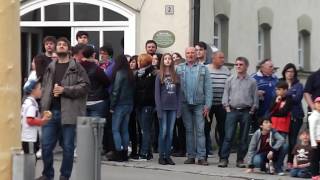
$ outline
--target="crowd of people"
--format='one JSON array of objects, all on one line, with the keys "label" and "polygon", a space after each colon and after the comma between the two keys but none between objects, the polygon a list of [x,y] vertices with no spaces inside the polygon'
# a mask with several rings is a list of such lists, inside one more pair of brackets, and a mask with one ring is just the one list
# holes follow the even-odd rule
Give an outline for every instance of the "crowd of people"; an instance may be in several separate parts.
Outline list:
[{"label": "crowd of people", "polygon": [[[237,147],[236,167],[245,168],[247,173],[252,173],[256,167],[265,173],[284,175],[284,170],[289,170],[292,177],[319,179],[320,141],[320,71],[316,71],[308,79],[304,87],[299,81],[298,72],[294,64],[289,63],[283,68],[280,79],[275,74],[272,59],[267,59],[259,63],[259,70],[251,76],[248,71],[249,61],[246,57],[237,57],[234,62],[234,72],[224,65],[224,54],[221,50],[213,53],[211,59],[207,58],[206,52],[207,46],[203,41],[185,49],[185,59],[178,53],[157,53],[157,43],[149,39],[145,45],[145,53],[131,56],[122,54],[116,57],[111,44],[105,45],[98,49],[89,43],[89,34],[80,30],[75,37],[79,43],[72,48],[68,39],[63,37],[57,39],[52,36],[45,37],[43,41],[45,52],[33,57],[32,70],[23,88],[25,96],[23,102],[21,112],[22,133],[21,138],[24,153],[35,153],[41,148],[43,167],[42,175],[38,180],[50,180],[54,178],[53,159],[53,151],[58,141],[63,150],[63,156],[60,172],[60,180],[69,179],[71,175],[76,141],[82,141],[76,138],[76,121],[78,116],[90,116],[106,118],[101,155],[111,161],[147,161],[153,158],[153,153],[159,153],[158,163],[162,165],[176,165],[172,157],[186,157],[185,164],[209,165],[208,160],[213,154],[213,145],[211,137],[212,124],[215,120],[215,137],[218,147],[219,167],[224,168],[228,166],[231,149]],[[301,129],[305,115],[301,105],[304,96],[311,113],[308,127]],[[39,142],[38,126],[41,126],[41,137]],[[287,155],[286,166],[284,161]]]}]

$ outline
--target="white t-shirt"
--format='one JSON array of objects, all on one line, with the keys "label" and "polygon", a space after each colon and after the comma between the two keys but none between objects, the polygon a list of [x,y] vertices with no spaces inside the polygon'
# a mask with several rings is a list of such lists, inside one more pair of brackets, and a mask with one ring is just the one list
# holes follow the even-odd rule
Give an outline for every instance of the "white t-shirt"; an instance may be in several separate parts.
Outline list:
[{"label": "white t-shirt", "polygon": [[24,142],[35,142],[37,141],[37,137],[38,127],[36,126],[30,126],[27,122],[27,117],[31,117],[38,118],[40,117],[39,112],[38,104],[34,98],[30,96],[28,96],[25,100],[22,105],[21,112],[21,127],[22,125],[21,140]]}]

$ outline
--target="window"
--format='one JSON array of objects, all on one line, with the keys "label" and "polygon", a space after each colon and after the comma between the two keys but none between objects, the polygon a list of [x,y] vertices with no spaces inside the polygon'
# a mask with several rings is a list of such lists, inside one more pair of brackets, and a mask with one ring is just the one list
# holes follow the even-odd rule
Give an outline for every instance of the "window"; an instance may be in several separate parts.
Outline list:
[{"label": "window", "polygon": [[213,42],[215,47],[219,49],[220,49],[221,45],[219,36],[220,37],[221,36],[220,33],[219,28],[220,30],[219,24],[221,24],[216,22],[220,20],[217,19],[214,24],[214,38]]},{"label": "window", "polygon": [[94,5],[90,4],[82,3],[74,3],[74,20],[77,21],[99,21],[99,13],[100,9],[99,6]]},{"label": "window", "polygon": [[267,24],[263,24],[259,26],[258,33],[258,60],[261,61],[268,58],[271,58],[271,26]]},{"label": "window", "polygon": [[41,8],[34,10],[22,16],[21,17],[21,21],[40,21],[41,19],[41,15],[40,17],[41,12],[40,9]]},{"label": "window", "polygon": [[310,34],[308,31],[304,30],[303,30],[299,32],[298,41],[298,65],[300,69],[309,70],[310,70]]},{"label": "window", "polygon": [[215,48],[216,47],[220,50],[224,52],[226,61],[228,58],[228,34],[229,36],[228,26],[229,20],[227,16],[220,14],[215,17],[214,28],[214,35],[213,40]]},{"label": "window", "polygon": [[106,21],[128,21],[128,18],[125,17],[117,13],[116,12],[106,8],[103,8],[103,20]]},{"label": "window", "polygon": [[45,21],[70,21],[70,3],[58,3],[60,4],[55,4],[47,6],[45,6]]}]

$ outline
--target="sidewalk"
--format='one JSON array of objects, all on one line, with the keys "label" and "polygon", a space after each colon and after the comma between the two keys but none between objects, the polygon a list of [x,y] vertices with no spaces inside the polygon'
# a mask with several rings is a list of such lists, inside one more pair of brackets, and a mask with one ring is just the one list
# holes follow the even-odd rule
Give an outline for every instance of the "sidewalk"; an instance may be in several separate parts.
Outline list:
[{"label": "sidewalk", "polygon": [[219,159],[215,153],[213,158],[208,158],[209,166],[192,165],[188,165],[182,164],[186,158],[174,157],[173,160],[177,164],[173,166],[169,165],[158,165],[158,154],[154,154],[154,159],[146,162],[137,162],[129,160],[129,162],[122,162],[102,161],[103,166],[104,165],[127,167],[142,168],[146,169],[159,170],[167,171],[180,172],[192,174],[198,174],[210,176],[221,177],[226,177],[244,179],[263,179],[278,180],[282,180],[297,179],[295,178],[291,178],[287,172],[285,176],[270,175],[260,172],[257,168],[255,173],[249,174],[244,172],[246,169],[237,168],[235,160],[236,158],[236,154],[232,154],[230,155],[228,168],[221,168],[217,167]]},{"label": "sidewalk", "polygon": [[[250,174],[244,173],[245,169],[236,168],[235,162],[236,154],[231,154],[229,160],[230,162],[228,168],[221,168],[217,167],[218,163],[218,158],[216,153],[213,158],[208,158],[209,166],[192,165],[188,165],[182,164],[186,158],[178,158],[174,157],[173,159],[177,165],[172,166],[170,165],[158,165],[158,154],[154,154],[154,159],[146,162],[137,162],[129,160],[129,162],[122,162],[102,161],[102,165],[101,169],[102,173],[102,179],[107,179],[104,174],[104,172],[110,173],[110,168],[111,167],[125,168],[123,169],[124,173],[127,169],[136,168],[141,169],[150,170],[155,172],[156,175],[160,171],[174,174],[178,172],[179,173],[194,175],[203,175],[207,177],[212,177],[212,179],[261,179],[278,180],[282,180],[297,179],[289,177],[288,173],[284,176],[273,175],[269,175],[259,172],[259,170],[256,170],[257,172]],[[59,153],[55,155],[55,162],[56,178],[59,174],[59,169],[62,157],[63,156]],[[37,164],[36,173],[37,176],[41,175],[42,165],[41,159]],[[74,168],[71,180],[75,180],[76,174],[76,165]],[[115,177],[118,175],[114,174],[112,175]],[[112,173],[120,173],[118,172],[111,172]],[[77,163],[76,159],[74,163]]]}]

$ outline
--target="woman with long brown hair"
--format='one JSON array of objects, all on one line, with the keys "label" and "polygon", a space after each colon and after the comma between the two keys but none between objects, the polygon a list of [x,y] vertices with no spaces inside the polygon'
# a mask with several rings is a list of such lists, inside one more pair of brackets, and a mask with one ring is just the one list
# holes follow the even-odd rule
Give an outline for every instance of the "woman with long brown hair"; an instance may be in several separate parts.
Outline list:
[{"label": "woman with long brown hair", "polygon": [[179,104],[180,94],[180,89],[179,82],[177,76],[175,72],[174,63],[172,57],[169,53],[163,54],[160,64],[160,70],[156,78],[155,85],[155,100],[157,113],[159,120],[160,131],[159,132],[159,164],[165,165],[168,164],[173,165],[175,164],[170,157],[170,153],[172,144],[173,130],[176,118],[180,116],[180,108]]}]

